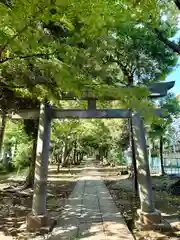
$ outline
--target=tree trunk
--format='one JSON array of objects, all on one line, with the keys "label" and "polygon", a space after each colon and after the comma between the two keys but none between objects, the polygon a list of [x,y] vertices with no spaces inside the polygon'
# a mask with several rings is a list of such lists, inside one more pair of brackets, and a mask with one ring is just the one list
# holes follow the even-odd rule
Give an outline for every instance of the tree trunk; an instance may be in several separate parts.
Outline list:
[{"label": "tree trunk", "polygon": [[105,158],[108,159],[109,148],[108,150],[108,148],[106,149]]},{"label": "tree trunk", "polygon": [[6,123],[6,115],[3,111],[2,117],[1,115],[1,119],[0,134],[0,157],[1,159],[2,151],[3,141],[5,129]]},{"label": "tree trunk", "polygon": [[76,165],[80,164],[78,162],[78,153],[76,149],[75,161],[75,165]]},{"label": "tree trunk", "polygon": [[34,175],[35,169],[36,153],[37,143],[37,139],[36,137],[33,141],[33,146],[32,157],[29,169],[28,176],[27,175],[26,180],[24,185],[24,189],[29,188],[33,188],[34,182]]},{"label": "tree trunk", "polygon": [[72,147],[67,150],[67,154],[66,159],[67,159],[66,162],[66,166],[67,164],[70,172],[71,165],[71,161],[70,156],[72,151]]},{"label": "tree trunk", "polygon": [[28,121],[24,122],[24,124],[25,130],[28,135],[33,137],[33,144],[32,155],[29,170],[24,186],[23,185],[22,189],[30,188],[33,188],[34,184],[34,174],[35,170],[36,152],[37,146],[38,128],[38,121],[34,120],[29,121],[27,122]]},{"label": "tree trunk", "polygon": [[62,159],[63,149],[61,148],[59,148],[58,154],[56,150],[55,152],[57,153],[55,155],[57,167],[57,172],[59,173],[62,161]]},{"label": "tree trunk", "polygon": [[71,153],[72,149],[73,148],[68,148],[70,149],[66,148],[66,151],[64,157],[64,161],[63,166],[66,166],[70,165],[69,157]]},{"label": "tree trunk", "polygon": [[165,175],[164,167],[163,154],[163,136],[161,136],[160,139],[160,155],[161,169],[161,175]]},{"label": "tree trunk", "polygon": [[102,161],[103,159],[103,154],[104,156],[103,149],[101,147],[99,150],[99,160]]},{"label": "tree trunk", "polygon": [[175,3],[178,9],[180,10],[180,0],[174,0]]},{"label": "tree trunk", "polygon": [[135,148],[134,139],[133,132],[132,119],[131,117],[129,121],[130,127],[130,138],[131,144],[132,158],[132,162],[133,168],[131,173],[133,180],[134,188],[136,196],[138,196],[138,187],[137,166],[136,159]]},{"label": "tree trunk", "polygon": [[161,32],[156,28],[155,27],[155,32],[157,36],[157,38],[161,41],[176,53],[180,54],[180,46],[172,41],[171,41],[165,37],[163,36],[162,32]]},{"label": "tree trunk", "polygon": [[58,164],[57,169],[58,174],[59,173],[62,160],[62,152],[60,156],[58,156],[58,161],[57,162]]},{"label": "tree trunk", "polygon": [[79,165],[80,161],[79,152],[77,152],[77,165]]},{"label": "tree trunk", "polygon": [[3,163],[4,166],[7,171],[10,171],[11,169],[11,168],[12,164],[11,166],[12,160],[12,153],[11,146],[9,143],[4,150]]},{"label": "tree trunk", "polygon": [[81,152],[80,155],[80,161],[82,161],[84,156],[84,153]]},{"label": "tree trunk", "polygon": [[73,158],[73,164],[77,164],[76,163],[77,149],[77,141],[75,139],[74,145]]},{"label": "tree trunk", "polygon": [[62,168],[63,167],[66,165],[67,151],[67,141],[65,141],[65,143],[63,147],[62,156],[62,162],[61,160],[62,164]]}]

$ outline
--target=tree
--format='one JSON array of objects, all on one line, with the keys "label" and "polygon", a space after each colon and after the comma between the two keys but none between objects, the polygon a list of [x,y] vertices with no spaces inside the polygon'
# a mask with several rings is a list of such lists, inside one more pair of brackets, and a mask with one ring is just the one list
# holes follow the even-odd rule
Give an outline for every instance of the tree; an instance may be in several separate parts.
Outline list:
[{"label": "tree", "polygon": [[0,131],[0,158],[2,158],[2,148],[4,135],[6,123],[6,115],[3,111],[1,115]]},{"label": "tree", "polygon": [[[11,77],[13,76],[13,82],[19,85],[27,84],[31,85],[30,92],[42,99],[48,95],[49,99],[52,95],[57,99],[63,91],[69,91],[73,88],[74,91],[84,88],[83,80],[86,82],[85,76],[80,72],[83,60],[90,62],[91,60],[89,49],[84,49],[82,46],[78,47],[82,41],[89,41],[92,47],[94,36],[100,37],[106,30],[105,24],[109,21],[110,14],[105,1],[100,2],[95,0],[91,6],[84,1],[75,4],[67,3],[62,4],[58,1],[51,3],[48,0],[45,5],[37,1],[30,3],[26,1],[21,4],[21,1],[13,1],[13,8],[10,10],[4,5],[1,10],[2,15],[2,37],[0,42],[1,48],[1,58],[2,76],[6,82],[10,82]],[[99,20],[98,27],[93,20],[98,16]],[[38,83],[44,83],[44,87],[38,86],[34,86]],[[85,9],[89,14],[89,19],[86,14],[82,14]],[[10,34],[5,28],[7,24],[10,29]],[[77,63],[80,59],[81,61],[77,67]],[[57,91],[53,91],[56,87]],[[81,24],[82,21],[86,24]],[[21,16],[21,22],[19,20]]]},{"label": "tree", "polygon": [[[151,26],[142,22],[138,23],[134,21],[129,24],[125,23],[123,27],[128,30],[128,35],[122,33],[122,25],[116,27],[114,30],[115,37],[113,51],[112,50],[111,46],[105,57],[105,60],[113,64],[113,63],[117,64],[114,67],[116,75],[110,72],[111,76],[110,74],[107,79],[109,83],[113,83],[118,80],[122,86],[145,85],[147,86],[154,82],[164,80],[166,76],[171,70],[175,65],[177,61],[177,57],[171,50],[167,50],[166,46],[162,43],[159,42],[156,36],[153,31]],[[134,94],[130,97],[126,96],[123,103],[126,102],[131,101],[130,105],[132,110],[134,105],[140,109],[144,107],[138,103],[141,97],[144,98],[143,94],[141,92],[140,98]],[[138,192],[137,185],[137,178],[136,163],[135,154],[136,153],[132,152],[132,158],[134,169],[135,182],[135,186],[136,192]],[[130,119],[131,138],[131,142],[132,150],[134,145],[133,141],[132,124]],[[116,80],[115,79],[120,76],[124,77]],[[164,23],[164,29],[167,29],[167,27]],[[170,37],[171,32],[168,32]],[[142,104],[145,104],[144,99]]]},{"label": "tree", "polygon": [[32,149],[32,155],[30,163],[29,171],[27,176],[26,179],[24,186],[21,188],[26,188],[31,187],[32,189],[34,182],[34,173],[35,169],[36,153],[37,143],[38,125],[38,120],[34,120],[28,119],[29,120],[24,120],[24,127],[25,131],[28,136],[30,140],[33,144]]},{"label": "tree", "polygon": [[[161,24],[158,29],[157,25],[154,29],[154,31],[158,39],[166,45],[164,46],[166,46],[174,52],[180,54],[180,48],[179,43],[177,43],[174,41],[170,40],[168,34],[167,36],[167,32],[172,32],[173,27],[174,29],[174,23],[173,25],[166,23],[168,28],[169,28],[168,31],[162,28]],[[178,14],[177,8],[179,11],[180,9],[180,2],[179,0],[175,0],[173,1],[162,1],[163,8],[162,8],[164,12],[163,15],[164,16],[173,18],[172,17],[174,16],[175,20],[177,18]],[[172,5],[172,2],[176,3]],[[175,9],[174,9],[176,5],[177,9]],[[177,21],[175,24],[177,25]],[[162,23],[161,19],[160,22]],[[167,7],[168,6],[170,7]]]},{"label": "tree", "polygon": [[12,90],[6,87],[6,85],[4,85],[4,86],[0,88],[0,112],[2,123],[1,121],[0,136],[0,155],[1,153],[5,128],[7,116],[13,112],[11,111],[16,111],[22,108],[31,108],[38,107],[38,103],[39,104],[36,100],[34,100],[27,98],[23,98],[19,96]]},{"label": "tree", "polygon": [[115,30],[116,37],[115,38],[115,44],[113,50],[111,49],[109,53],[109,60],[115,63],[120,70],[124,76],[123,81],[121,84],[126,86],[137,85],[148,85],[153,82],[157,82],[159,80],[164,80],[165,76],[171,71],[172,67],[174,67],[177,61],[177,58],[175,54],[173,54],[171,50],[167,50],[163,43],[160,44],[157,39],[152,30],[152,28],[139,25],[134,22],[129,25],[129,30],[128,35],[122,35],[120,27]]},{"label": "tree", "polygon": [[127,148],[129,142],[128,139],[128,133],[127,128],[128,126],[126,121],[109,119],[110,120],[103,120],[99,119],[97,120],[68,120],[54,121],[52,127],[52,156],[55,156],[56,160],[58,164],[58,170],[60,165],[64,166],[68,164],[76,164],[83,159],[83,155],[93,152],[97,154],[98,160],[103,161],[104,157],[106,159],[108,164],[113,164],[113,162],[120,165],[120,156],[123,151]]},{"label": "tree", "polygon": [[158,122],[154,123],[151,125],[150,136],[152,139],[159,138],[159,150],[161,165],[161,172],[163,176],[165,174],[164,167],[163,155],[164,147],[164,142],[169,131],[169,134],[172,128],[171,126],[172,122],[172,118],[178,115],[180,110],[179,102],[177,100],[175,96],[171,93],[170,93],[163,99],[159,101],[159,106],[163,109],[168,112],[169,116],[169,118],[157,121]]},{"label": "tree", "polygon": [[[46,4],[37,1],[29,2],[25,1],[22,5],[20,0],[15,0],[10,11],[7,5],[2,5],[1,13],[2,19],[2,37],[0,42],[1,48],[1,63],[3,80],[12,85],[11,78],[15,84],[29,86],[28,89],[21,91],[21,94],[30,94],[41,99],[47,97],[54,100],[60,97],[62,93],[72,90],[78,94],[87,86],[95,91],[96,94],[109,95],[114,91],[119,98],[123,99],[123,92],[112,86],[112,84],[107,87],[101,84],[104,82],[104,71],[108,66],[102,62],[102,54],[107,47],[107,45],[112,46],[113,42],[114,27],[122,30],[122,39],[127,38],[132,29],[139,22],[149,22],[148,12],[154,5],[150,1],[145,1],[140,5],[130,1],[118,5],[113,2],[100,1],[94,0],[92,4],[88,4],[84,1],[72,3],[67,2],[63,4],[58,1],[47,1]],[[152,13],[152,18],[155,20],[160,12],[159,8],[155,14]],[[91,70],[89,74],[89,69],[94,69],[93,74]],[[101,86],[101,91],[99,91],[99,83]],[[120,15],[122,20],[118,21]],[[9,30],[7,32],[6,24]]]},{"label": "tree", "polygon": [[[3,153],[3,158],[5,167],[11,167],[5,169],[8,171],[15,168],[19,171],[20,170],[29,165],[30,161],[29,157],[32,151],[31,139],[29,139],[25,131],[24,132],[23,122],[20,120],[12,120],[7,118],[6,129],[4,136]],[[7,155],[8,153],[9,157],[7,159]]]},{"label": "tree", "polygon": [[53,147],[52,154],[56,157],[56,161],[58,164],[58,169],[57,169],[59,172],[60,165],[60,163],[62,167],[67,166],[69,163],[69,158],[71,153],[72,153],[75,140],[79,125],[81,124],[79,120],[56,120],[58,121],[54,121],[52,127],[52,149]]}]

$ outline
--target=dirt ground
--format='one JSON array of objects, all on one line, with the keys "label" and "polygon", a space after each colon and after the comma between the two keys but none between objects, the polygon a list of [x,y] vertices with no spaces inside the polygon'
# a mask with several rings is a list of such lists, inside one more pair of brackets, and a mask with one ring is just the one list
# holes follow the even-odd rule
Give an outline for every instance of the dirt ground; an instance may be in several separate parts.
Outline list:
[{"label": "dirt ground", "polygon": [[[98,166],[98,170],[110,192],[117,206],[120,210],[125,219],[130,230],[133,232],[135,239],[140,240],[155,240],[180,239],[180,196],[171,196],[166,190],[168,185],[174,181],[166,178],[158,177],[152,177],[154,195],[156,208],[161,211],[165,220],[172,224],[176,229],[173,234],[171,233],[163,233],[151,231],[138,231],[136,228],[134,223],[137,217],[136,215],[136,211],[139,206],[139,199],[133,196],[132,180],[127,179],[128,175],[119,175],[120,169],[116,168],[104,167]],[[24,191],[9,192],[8,188],[16,187],[23,184],[27,172],[26,171],[19,174],[11,174],[0,177],[0,240],[19,239],[23,240],[28,239],[33,239],[38,234],[43,234],[43,232],[33,234],[27,233],[25,226],[26,216],[31,212],[32,202],[32,195],[33,193],[31,189]],[[83,167],[74,167],[70,169],[62,168],[58,174],[56,170],[56,166],[49,166],[48,183],[47,209],[50,216],[57,217],[63,208],[66,199],[74,188],[77,179]],[[2,236],[8,236],[11,238],[5,238]]]},{"label": "dirt ground", "polygon": [[173,196],[167,193],[168,186],[175,180],[170,180],[164,177],[152,177],[153,189],[154,196],[156,209],[160,210],[162,213],[163,219],[168,222],[174,227],[174,231],[170,233],[157,232],[153,231],[138,231],[135,226],[135,220],[137,219],[136,210],[140,207],[139,199],[135,197],[133,193],[132,180],[128,179],[128,175],[124,176],[118,175],[118,171],[111,171],[104,176],[104,181],[110,192],[117,206],[120,210],[126,221],[129,228],[133,233],[135,239],[140,240],[153,240],[180,239],[180,196]]},{"label": "dirt ground", "polygon": [[[11,189],[23,184],[26,174],[26,172],[20,174],[10,174],[0,177],[0,239],[32,239],[39,234],[43,235],[43,231],[35,234],[27,232],[25,223],[26,221],[26,216],[31,212],[32,202],[32,197],[33,193],[32,189],[28,189],[24,191],[18,191],[10,192],[9,188]],[[68,169],[62,169],[58,174],[55,166],[49,166],[48,183],[47,209],[50,216],[57,217],[60,213],[63,208],[66,199],[69,195],[73,189],[80,170],[75,168],[71,171]],[[5,236],[11,236],[11,238],[5,238]]]}]

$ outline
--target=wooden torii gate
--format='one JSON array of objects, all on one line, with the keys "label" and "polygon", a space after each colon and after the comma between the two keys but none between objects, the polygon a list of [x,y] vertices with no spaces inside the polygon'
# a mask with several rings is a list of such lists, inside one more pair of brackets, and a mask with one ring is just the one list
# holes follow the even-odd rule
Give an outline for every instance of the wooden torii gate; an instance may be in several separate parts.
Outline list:
[{"label": "wooden torii gate", "polygon": [[[32,209],[32,216],[38,218],[42,226],[48,223],[44,220],[47,216],[46,204],[47,188],[48,163],[49,153],[50,137],[51,119],[76,118],[125,118],[132,119],[132,123],[134,139],[135,153],[137,163],[139,192],[141,207],[139,211],[140,220],[142,224],[157,224],[161,223],[161,213],[155,210],[154,202],[152,194],[152,187],[149,166],[144,126],[142,116],[137,112],[133,112],[129,109],[96,109],[96,99],[86,97],[82,99],[88,101],[88,110],[60,109],[56,109],[47,103],[41,104],[40,109],[22,110],[12,115],[12,119],[35,119],[39,118],[39,123],[37,144],[36,159],[34,182],[34,189]],[[174,86],[174,82],[167,82],[165,83],[157,83],[149,87],[150,94],[150,98],[167,96],[167,91]],[[165,117],[164,113],[158,108],[154,113],[160,117]],[[64,99],[75,99],[71,96]]]}]

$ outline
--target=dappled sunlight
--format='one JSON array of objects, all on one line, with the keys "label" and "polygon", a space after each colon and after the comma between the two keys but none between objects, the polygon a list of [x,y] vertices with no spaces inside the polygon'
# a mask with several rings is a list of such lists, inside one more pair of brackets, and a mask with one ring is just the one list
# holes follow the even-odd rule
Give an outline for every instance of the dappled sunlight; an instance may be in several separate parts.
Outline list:
[{"label": "dappled sunlight", "polygon": [[143,120],[139,113],[135,113],[132,118],[133,127],[134,135],[135,152],[137,164],[137,176],[139,188],[139,194],[141,206],[141,210],[142,212],[151,213],[155,211],[154,201],[153,199],[152,190],[152,186],[150,173],[149,164],[148,154],[146,142],[144,125]]},{"label": "dappled sunlight", "polygon": [[[14,234],[18,236],[23,235],[24,239],[27,237],[29,239],[35,239],[31,236],[34,236],[33,233],[28,233],[24,227],[26,220],[26,216],[31,212],[32,206],[32,199],[33,191],[32,189],[28,189],[21,191],[10,192],[2,187],[0,203],[1,216],[0,237],[1,240],[1,233],[8,235]],[[62,178],[61,177],[60,181],[48,181],[47,192],[47,210],[49,215],[56,218],[60,213],[63,209],[63,207],[66,203],[66,199],[73,190],[75,184],[75,180],[69,178],[67,181]],[[25,176],[23,178],[20,182],[15,179],[14,181],[9,180],[9,175],[6,180],[5,175],[3,181],[7,185],[6,181],[10,181],[11,185],[11,191],[13,185],[19,183],[21,186]],[[78,200],[78,195],[77,198]],[[72,213],[73,215],[73,210]]]},{"label": "dappled sunlight", "polygon": [[[132,187],[133,179],[122,179],[120,175],[113,179],[105,179],[106,186],[107,186],[117,206],[125,218],[125,219],[130,229],[132,225],[132,230],[137,231],[134,227],[134,222],[137,218],[136,210],[140,208],[140,204],[139,199],[134,196]],[[162,214],[163,219],[169,223],[170,223],[173,228],[175,232],[179,232],[180,228],[180,210],[179,206],[180,198],[179,196],[175,196],[169,195],[165,188],[161,190],[162,182],[162,178],[156,177],[152,177],[153,193],[155,205],[156,209],[160,210]],[[145,239],[151,236],[154,240],[157,236],[162,237],[159,239],[166,239],[167,236],[163,233],[159,234],[155,231],[139,231],[135,233],[138,239],[142,239],[145,235]],[[171,184],[169,179],[166,177],[166,183]],[[163,177],[163,184],[165,180]],[[170,181],[173,182],[173,180]],[[156,188],[153,187],[156,186]]]},{"label": "dappled sunlight", "polygon": [[120,223],[108,221],[107,220],[104,224],[104,225],[106,236],[113,240],[114,238],[115,240],[122,239],[129,239],[129,236],[127,235],[127,231],[123,231],[124,225]]},{"label": "dappled sunlight", "polygon": [[54,229],[51,235],[48,239],[56,240],[61,239],[93,239],[91,240],[100,239],[104,240],[109,239],[117,239],[121,238],[128,239],[133,239],[131,234],[127,227],[121,214],[116,207],[110,195],[108,190],[105,186],[99,174],[94,167],[92,172],[88,168],[82,171],[82,175],[79,179],[75,187],[69,197],[66,201],[64,208],[58,219],[58,224]]},{"label": "dappled sunlight", "polygon": [[39,126],[38,131],[37,145],[36,154],[35,172],[34,183],[34,190],[32,208],[32,213],[35,215],[43,215],[45,216],[47,212],[46,207],[46,198],[47,186],[48,164],[49,152],[50,130],[51,121],[49,118],[50,106],[46,103],[42,104],[41,103],[40,110]]}]

